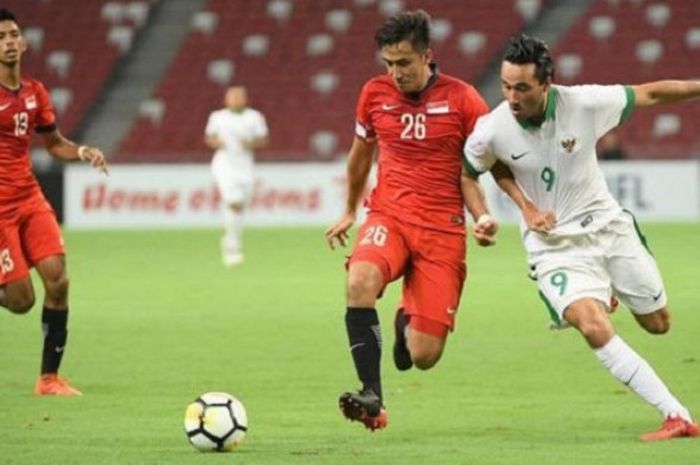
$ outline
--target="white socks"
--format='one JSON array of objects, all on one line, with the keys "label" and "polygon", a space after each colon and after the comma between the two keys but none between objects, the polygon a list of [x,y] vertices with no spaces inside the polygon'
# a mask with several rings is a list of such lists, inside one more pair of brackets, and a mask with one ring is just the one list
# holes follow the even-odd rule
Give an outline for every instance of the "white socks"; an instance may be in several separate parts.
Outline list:
[{"label": "white socks", "polygon": [[242,244],[243,214],[231,211],[229,208],[224,213],[224,224],[225,232],[223,244],[226,254],[236,254],[241,252]]},{"label": "white socks", "polygon": [[685,420],[692,421],[688,411],[670,392],[663,382],[654,371],[652,367],[616,334],[606,345],[601,348],[594,350],[595,355],[614,377],[626,385],[644,400],[658,409],[665,418],[672,417],[680,417]]}]

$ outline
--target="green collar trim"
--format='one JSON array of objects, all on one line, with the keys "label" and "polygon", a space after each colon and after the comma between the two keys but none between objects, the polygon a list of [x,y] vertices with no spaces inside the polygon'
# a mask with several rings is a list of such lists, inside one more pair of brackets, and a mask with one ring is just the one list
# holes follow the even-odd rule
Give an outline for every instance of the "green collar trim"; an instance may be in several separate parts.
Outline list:
[{"label": "green collar trim", "polygon": [[[546,120],[553,120],[555,116],[557,101],[558,90],[551,86],[547,94],[547,100],[545,109],[543,122]],[[516,119],[519,125],[524,129],[539,128],[542,123],[536,124],[526,119]]]}]

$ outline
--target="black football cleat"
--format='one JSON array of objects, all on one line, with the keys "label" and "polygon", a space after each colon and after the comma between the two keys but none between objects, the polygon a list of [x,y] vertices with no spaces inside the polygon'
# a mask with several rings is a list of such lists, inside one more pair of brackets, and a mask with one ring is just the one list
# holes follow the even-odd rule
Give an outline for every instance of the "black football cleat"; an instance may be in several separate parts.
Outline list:
[{"label": "black football cleat", "polygon": [[348,392],[342,394],[339,399],[339,406],[344,417],[351,421],[358,421],[364,424],[366,428],[372,431],[385,428],[388,424],[388,416],[380,398],[370,389],[365,389],[356,393]]},{"label": "black football cleat", "polygon": [[393,349],[393,358],[396,368],[400,371],[405,371],[410,369],[413,365],[410,353],[407,347],[407,341],[405,335],[405,329],[408,324],[408,321],[402,308],[399,308],[396,313],[394,322],[395,338]]}]

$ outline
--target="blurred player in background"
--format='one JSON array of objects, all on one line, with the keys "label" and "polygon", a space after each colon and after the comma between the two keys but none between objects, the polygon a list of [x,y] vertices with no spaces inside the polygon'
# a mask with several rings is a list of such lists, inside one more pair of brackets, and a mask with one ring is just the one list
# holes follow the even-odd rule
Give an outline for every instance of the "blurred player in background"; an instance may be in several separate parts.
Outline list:
[{"label": "blurred player in background", "polygon": [[388,421],[383,401],[380,373],[381,337],[375,302],[389,283],[403,277],[403,295],[395,320],[394,362],[399,370],[432,368],[441,357],[448,333],[452,330],[466,274],[464,204],[478,223],[474,235],[482,245],[489,245],[497,226],[488,216],[482,193],[477,185],[462,195],[462,146],[478,118],[489,110],[476,89],[462,81],[439,72],[432,60],[430,45],[429,15],[421,10],[399,14],[387,20],[377,31],[375,39],[388,73],[369,80],[362,89],[357,106],[355,136],[347,161],[348,191],[344,216],[325,232],[329,246],[346,245],[377,149],[378,153],[378,182],[367,203],[370,213],[358,232],[356,244],[348,263],[346,325],[351,353],[362,388],[359,392],[346,392],[339,397],[340,408],[346,418],[361,422],[371,430],[384,428]]},{"label": "blurred player in background", "polygon": [[211,112],[206,126],[204,142],[207,146],[215,151],[212,162],[212,171],[220,193],[225,203],[224,220],[225,232],[221,242],[223,263],[229,267],[243,263],[242,240],[243,216],[244,210],[251,196],[253,180],[254,152],[268,145],[268,130],[265,118],[259,111],[247,107],[247,95],[245,87],[235,86],[227,89],[224,99],[225,108]]},{"label": "blurred player in background", "polygon": [[510,40],[501,68],[501,87],[506,100],[478,122],[465,147],[468,170],[476,177],[499,161],[508,166],[510,173],[497,167],[492,171],[499,184],[513,199],[523,213],[522,233],[529,263],[537,280],[540,293],[557,325],[571,325],[579,331],[600,361],[611,374],[660,411],[664,418],[662,429],[640,436],[645,441],[698,436],[698,428],[687,410],[671,393],[649,364],[618,336],[606,314],[613,294],[629,308],[639,324],[651,334],[664,334],[671,328],[666,292],[655,260],[631,213],[622,209],[609,192],[597,161],[595,147],[599,138],[628,118],[635,107],[648,107],[662,103],[686,100],[700,95],[700,81],[661,81],[637,85],[591,85],[570,87],[553,85],[554,69],[547,45],[542,41],[523,35]]},{"label": "blurred player in background", "polygon": [[79,146],[63,137],[57,128],[55,114],[48,91],[41,83],[27,76],[21,77],[20,63],[27,46],[14,15],[6,9],[0,10],[0,305],[17,314],[27,313],[34,305],[35,297],[29,269],[33,266],[41,278],[45,291],[42,319],[44,338],[41,373],[34,389],[37,395],[80,395],[79,391],[72,387],[58,372],[67,341],[68,297],[69,280],[67,274],[63,239],[53,210],[45,198],[33,174],[30,159],[30,135],[33,130],[42,136],[48,152],[53,156],[62,160],[83,160],[106,173],[106,163],[101,150],[91,147]]}]

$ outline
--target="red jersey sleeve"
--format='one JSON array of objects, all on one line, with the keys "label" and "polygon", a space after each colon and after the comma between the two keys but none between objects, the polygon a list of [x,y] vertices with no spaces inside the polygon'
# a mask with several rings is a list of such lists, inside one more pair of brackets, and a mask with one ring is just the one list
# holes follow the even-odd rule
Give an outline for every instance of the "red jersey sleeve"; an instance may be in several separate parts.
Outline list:
[{"label": "red jersey sleeve", "polygon": [[371,83],[369,82],[364,85],[359,97],[356,109],[355,135],[360,138],[369,141],[373,141],[376,137],[376,133],[371,121],[370,111],[371,87]]},{"label": "red jersey sleeve", "polygon": [[38,110],[36,114],[35,127],[36,132],[50,132],[56,129],[56,120],[55,111],[48,91],[41,83],[37,82],[36,85],[36,94]]},{"label": "red jersey sleeve", "polygon": [[465,111],[463,115],[464,120],[463,121],[464,126],[467,135],[472,132],[478,118],[489,112],[489,108],[485,101],[475,88],[470,85],[467,85],[467,90],[464,96],[464,100],[463,107]]}]

